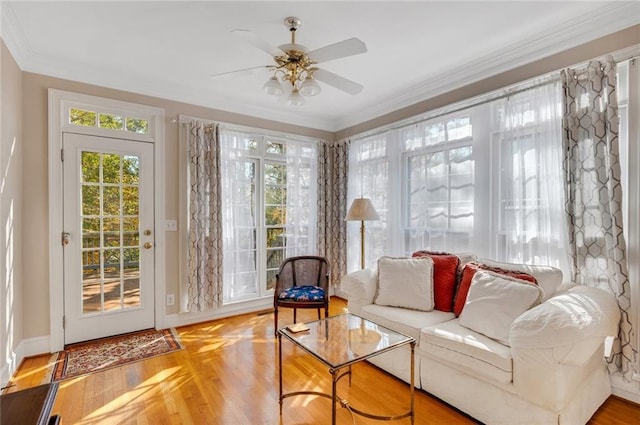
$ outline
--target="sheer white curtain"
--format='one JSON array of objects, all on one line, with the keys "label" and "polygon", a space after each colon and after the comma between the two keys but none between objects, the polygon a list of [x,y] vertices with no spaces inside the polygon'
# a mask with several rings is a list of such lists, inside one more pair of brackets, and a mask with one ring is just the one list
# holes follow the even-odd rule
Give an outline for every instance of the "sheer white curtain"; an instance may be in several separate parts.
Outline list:
[{"label": "sheer white curtain", "polygon": [[304,143],[288,143],[286,149],[286,232],[285,257],[304,255],[317,255],[318,226],[316,220],[318,216],[317,194],[318,190],[317,180],[318,172],[318,149],[315,145]]},{"label": "sheer white curtain", "polygon": [[[499,94],[492,94],[493,99],[449,113],[435,111],[421,121],[385,131],[373,136],[353,137],[349,154],[349,205],[355,197],[370,197],[380,216],[380,221],[366,223],[366,263],[369,267],[382,255],[409,255],[419,249],[454,252],[469,251],[499,261],[555,265],[568,273],[567,247],[564,226],[562,162],[561,85],[549,79],[533,81]],[[356,270],[358,265],[359,243],[358,223],[349,223],[348,228],[348,270]]]},{"label": "sheer white curtain", "polygon": [[492,160],[495,164],[494,186],[497,190],[495,224],[497,239],[493,252],[496,260],[519,263],[552,265],[563,269],[565,276],[569,277],[568,246],[567,232],[564,219],[564,180],[562,170],[562,96],[561,83],[558,79],[550,82],[541,81],[532,88],[496,101],[492,103],[494,114],[498,119],[500,129],[492,144]]},{"label": "sheer white curtain", "polygon": [[256,265],[257,261],[256,240],[256,211],[257,193],[256,182],[258,167],[255,161],[244,156],[255,149],[255,142],[245,133],[225,129],[220,132],[221,150],[222,208],[224,283],[224,300],[235,300],[254,296],[258,294]]},{"label": "sheer white curtain", "polygon": [[[398,202],[390,198],[399,195],[398,188],[389,184],[398,173],[397,163],[389,155],[388,133],[376,136],[362,139],[351,143],[349,151],[349,164],[348,195],[347,210],[355,198],[365,197],[371,199],[372,203],[380,217],[380,221],[371,221],[365,222],[365,267],[373,267],[380,256],[389,255],[394,251],[392,244],[393,237],[389,233],[394,222],[394,213],[393,208],[398,206]],[[360,268],[360,222],[350,221],[347,225],[347,271],[353,271]]]}]

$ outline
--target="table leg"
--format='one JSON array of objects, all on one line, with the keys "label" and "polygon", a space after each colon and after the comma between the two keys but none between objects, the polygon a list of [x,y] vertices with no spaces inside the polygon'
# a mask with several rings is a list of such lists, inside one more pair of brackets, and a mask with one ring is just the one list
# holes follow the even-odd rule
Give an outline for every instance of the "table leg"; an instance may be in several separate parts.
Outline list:
[{"label": "table leg", "polygon": [[332,377],[332,425],[336,425],[337,413],[336,402],[337,402],[336,398],[337,398],[336,392],[337,388],[337,379],[339,370],[330,369],[332,370],[330,370]]},{"label": "table leg", "polygon": [[414,397],[415,388],[414,384],[415,366],[415,358],[414,354],[415,348],[415,342],[412,342],[410,346],[411,348],[411,362],[410,391],[410,395],[411,399],[410,403],[411,417],[411,424],[413,425],[415,420]]},{"label": "table leg", "polygon": [[282,416],[283,402],[283,395],[282,372],[282,342],[281,335],[278,331],[277,333],[278,355],[279,385],[279,402],[280,416]]}]

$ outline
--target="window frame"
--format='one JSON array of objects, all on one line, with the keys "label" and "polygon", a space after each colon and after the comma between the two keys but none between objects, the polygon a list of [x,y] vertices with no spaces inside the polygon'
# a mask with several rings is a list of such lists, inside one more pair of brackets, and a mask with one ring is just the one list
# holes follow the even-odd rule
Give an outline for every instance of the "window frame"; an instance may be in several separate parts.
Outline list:
[{"label": "window frame", "polygon": [[[463,148],[471,148],[471,154],[472,168],[474,160],[473,153],[474,149],[473,138],[473,130],[470,136],[451,141],[445,140],[432,145],[423,146],[417,149],[409,150],[404,150],[401,154],[401,162],[400,169],[402,177],[402,205],[405,209],[401,211],[402,220],[400,222],[402,238],[402,247],[403,255],[409,256],[413,253],[414,249],[409,246],[410,237],[409,233],[417,230],[410,227],[409,220],[410,222],[410,180],[411,182],[409,162],[413,157],[430,155],[442,152],[447,156],[446,166],[449,170],[446,175],[448,188],[447,195],[449,200],[448,207],[449,213],[451,210],[450,172],[451,164],[449,160],[449,155],[451,151]],[[437,121],[444,123],[446,132],[446,123],[452,119],[457,119],[461,117],[468,116],[473,129],[472,114],[461,114],[463,115],[445,116],[446,119]],[[450,226],[451,222],[450,214],[448,214],[447,225],[446,229],[441,230],[441,233],[448,234],[453,233]],[[473,239],[473,226],[467,234],[470,241]],[[430,231],[429,225],[422,229],[423,234]],[[472,184],[475,190],[475,176]]]}]

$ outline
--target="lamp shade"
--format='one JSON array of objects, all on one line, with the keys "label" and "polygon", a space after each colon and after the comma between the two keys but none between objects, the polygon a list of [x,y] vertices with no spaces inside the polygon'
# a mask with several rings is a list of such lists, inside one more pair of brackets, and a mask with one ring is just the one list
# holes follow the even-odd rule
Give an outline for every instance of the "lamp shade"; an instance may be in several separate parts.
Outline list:
[{"label": "lamp shade", "polygon": [[284,94],[284,89],[278,79],[274,76],[273,76],[263,85],[263,89],[267,94],[276,96],[280,96]]},{"label": "lamp shade", "polygon": [[303,96],[299,93],[298,89],[293,89],[293,90],[289,96],[287,102],[289,105],[296,106],[301,106],[305,104],[305,100]]},{"label": "lamp shade", "polygon": [[345,221],[372,221],[379,220],[380,218],[369,198],[359,198],[354,200],[349,209],[346,216]]},{"label": "lamp shade", "polygon": [[308,76],[302,83],[299,90],[302,95],[309,96],[313,96],[317,95],[321,92],[321,88],[319,84],[313,79]]}]

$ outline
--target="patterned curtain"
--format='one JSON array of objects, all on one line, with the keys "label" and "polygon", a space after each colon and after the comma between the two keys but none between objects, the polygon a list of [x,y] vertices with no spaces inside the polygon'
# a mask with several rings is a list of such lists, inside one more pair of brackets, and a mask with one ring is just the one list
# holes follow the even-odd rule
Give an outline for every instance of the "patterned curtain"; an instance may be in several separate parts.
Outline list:
[{"label": "patterned curtain", "polygon": [[604,62],[592,61],[585,70],[566,70],[562,72],[564,96],[563,127],[563,145],[564,150],[563,169],[567,180],[565,208],[568,220],[572,278],[576,283],[605,289],[616,297],[621,311],[621,318],[618,337],[614,343],[612,356],[608,359],[610,373],[619,372],[625,381],[630,382],[633,374],[633,362],[638,350],[634,345],[631,318],[631,291],[628,276],[622,218],[622,195],[618,140],[619,125],[616,92],[616,65],[611,59]]},{"label": "patterned curtain", "polygon": [[221,307],[223,298],[223,277],[222,266],[223,262],[222,235],[220,149],[218,126],[195,121],[188,124],[188,134],[187,138],[189,195],[188,208],[188,274],[187,278],[188,298],[187,311],[204,311]]},{"label": "patterned curtain", "polygon": [[345,218],[347,210],[347,188],[349,141],[343,140],[333,144],[323,143],[319,146],[318,157],[318,194],[317,198],[318,206],[317,210],[318,220],[318,254],[325,257],[329,260],[331,267],[331,282],[338,283],[342,277],[347,274],[347,228]]}]

